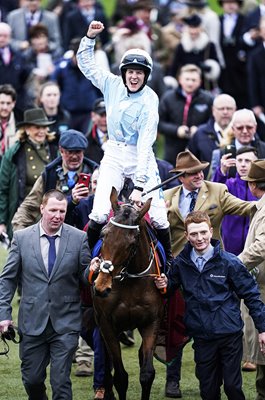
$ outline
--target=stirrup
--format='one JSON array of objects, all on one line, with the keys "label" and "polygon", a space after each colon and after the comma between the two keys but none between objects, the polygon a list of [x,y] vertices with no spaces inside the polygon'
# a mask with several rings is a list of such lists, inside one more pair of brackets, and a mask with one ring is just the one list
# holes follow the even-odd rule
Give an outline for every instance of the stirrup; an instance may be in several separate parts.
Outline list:
[{"label": "stirrup", "polygon": [[105,389],[103,388],[97,388],[99,389],[95,389],[95,395],[94,400],[104,400],[105,394]]}]

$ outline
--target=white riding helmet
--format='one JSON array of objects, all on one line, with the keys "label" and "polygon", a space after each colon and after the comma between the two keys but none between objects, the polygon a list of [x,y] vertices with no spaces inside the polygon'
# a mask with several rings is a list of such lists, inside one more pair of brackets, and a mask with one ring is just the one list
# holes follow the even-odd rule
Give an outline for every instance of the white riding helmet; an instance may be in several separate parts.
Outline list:
[{"label": "white riding helmet", "polygon": [[152,59],[149,54],[145,51],[141,49],[135,48],[137,49],[131,49],[125,52],[122,58],[119,66],[124,84],[125,84],[125,71],[130,68],[137,69],[143,69],[145,73],[144,85],[139,89],[141,90],[142,88],[146,83],[150,74],[152,71],[153,67],[153,63]]}]

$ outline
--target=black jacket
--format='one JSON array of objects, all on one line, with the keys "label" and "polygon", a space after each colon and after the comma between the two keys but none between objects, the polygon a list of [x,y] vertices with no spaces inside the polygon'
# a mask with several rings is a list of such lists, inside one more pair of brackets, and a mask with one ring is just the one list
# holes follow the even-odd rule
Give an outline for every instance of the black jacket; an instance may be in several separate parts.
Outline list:
[{"label": "black jacket", "polygon": [[220,338],[220,335],[227,335],[242,331],[243,325],[240,309],[240,299],[244,299],[245,304],[249,309],[252,317],[259,332],[264,332],[265,324],[265,307],[260,298],[260,294],[255,281],[246,268],[236,256],[220,249],[220,243],[213,239],[212,244],[214,247],[214,255],[205,265],[201,273],[190,258],[191,246],[188,242],[183,251],[174,259],[169,275],[168,296],[178,287],[182,286],[186,306],[184,319],[188,332],[192,337],[210,340]]},{"label": "black jacket", "polygon": [[[186,98],[182,93],[181,86],[180,88],[167,90],[161,98],[159,105],[159,132],[165,136],[165,153],[163,158],[175,166],[176,157],[179,152],[184,151],[188,144],[188,139],[180,139],[177,135],[177,128],[183,124],[183,115]],[[188,114],[187,123],[188,127],[194,126],[198,126],[206,122],[210,118],[213,98],[209,92],[200,89],[194,93]]]},{"label": "black jacket", "polygon": [[[215,124],[214,118],[211,117],[206,124],[203,124],[199,126],[197,131],[191,139],[189,143],[188,148],[200,161],[207,161],[211,164],[212,154],[213,150],[219,147],[219,142],[217,134],[214,129],[214,122]],[[210,167],[207,167],[204,172],[206,178]]]}]

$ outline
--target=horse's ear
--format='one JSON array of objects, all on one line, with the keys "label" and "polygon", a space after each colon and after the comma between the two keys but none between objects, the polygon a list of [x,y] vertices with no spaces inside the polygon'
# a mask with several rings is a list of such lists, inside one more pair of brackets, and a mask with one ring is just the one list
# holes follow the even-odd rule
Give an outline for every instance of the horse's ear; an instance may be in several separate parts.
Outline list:
[{"label": "horse's ear", "polygon": [[112,208],[115,214],[119,209],[120,207],[118,204],[118,194],[116,189],[114,188],[116,187],[112,187],[111,196],[110,194],[110,199],[112,207]]},{"label": "horse's ear", "polygon": [[152,200],[152,198],[149,198],[145,203],[142,208],[139,212],[139,216],[138,217],[140,221],[148,211],[149,211]]}]

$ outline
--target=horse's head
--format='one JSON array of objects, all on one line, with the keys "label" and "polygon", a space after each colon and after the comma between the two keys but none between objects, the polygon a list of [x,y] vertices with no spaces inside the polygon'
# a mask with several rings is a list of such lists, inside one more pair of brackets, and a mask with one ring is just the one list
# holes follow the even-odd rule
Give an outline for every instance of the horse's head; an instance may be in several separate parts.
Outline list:
[{"label": "horse's head", "polygon": [[101,251],[102,261],[99,274],[95,282],[94,289],[96,294],[103,296],[107,296],[112,287],[112,280],[121,270],[125,263],[129,263],[135,254],[139,242],[141,231],[141,227],[143,223],[142,219],[150,207],[151,199],[146,202],[140,210],[136,208],[133,204],[128,203],[119,205],[116,191],[113,187],[110,199],[114,215],[109,222],[104,228],[102,232],[103,236],[103,242]]}]

